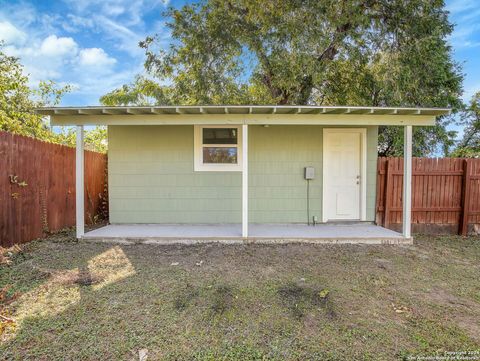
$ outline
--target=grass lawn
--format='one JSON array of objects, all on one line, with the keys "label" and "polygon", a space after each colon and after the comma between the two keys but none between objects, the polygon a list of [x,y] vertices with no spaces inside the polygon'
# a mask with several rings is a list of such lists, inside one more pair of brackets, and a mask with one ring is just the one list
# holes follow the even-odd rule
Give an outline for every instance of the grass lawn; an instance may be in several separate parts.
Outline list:
[{"label": "grass lawn", "polygon": [[414,246],[247,245],[243,246],[216,245],[178,246],[120,245],[76,242],[70,231],[30,244],[10,257],[10,264],[0,264],[0,288],[11,285],[3,295],[3,314],[16,322],[2,321],[0,351],[1,359],[36,360],[139,360],[139,350],[147,350],[148,360],[164,359],[179,360],[392,360],[407,359],[412,355],[423,356],[444,355],[444,351],[480,351],[480,238],[417,236]]}]

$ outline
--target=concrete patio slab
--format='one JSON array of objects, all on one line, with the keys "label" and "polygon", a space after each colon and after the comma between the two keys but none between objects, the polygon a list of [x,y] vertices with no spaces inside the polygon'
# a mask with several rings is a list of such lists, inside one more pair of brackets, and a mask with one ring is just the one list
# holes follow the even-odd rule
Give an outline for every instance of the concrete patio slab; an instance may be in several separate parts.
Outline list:
[{"label": "concrete patio slab", "polygon": [[313,243],[336,244],[341,243],[380,244],[412,244],[412,238],[405,239],[400,233],[368,223],[348,223],[344,224],[318,224],[314,227],[301,224],[249,224],[249,238],[241,238],[241,224],[114,224],[99,228],[86,233],[82,239],[93,241],[114,242],[127,244],[136,243],[159,244],[186,244],[209,243],[241,244],[250,243],[278,244],[287,243]]}]

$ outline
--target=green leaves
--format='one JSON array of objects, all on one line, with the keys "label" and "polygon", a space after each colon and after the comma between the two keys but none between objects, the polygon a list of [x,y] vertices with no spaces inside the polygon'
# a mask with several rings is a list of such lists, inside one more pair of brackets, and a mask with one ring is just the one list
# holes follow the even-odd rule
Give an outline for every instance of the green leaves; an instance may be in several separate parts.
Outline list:
[{"label": "green leaves", "polygon": [[480,92],[477,92],[472,98],[468,107],[460,115],[460,123],[465,126],[463,137],[457,146],[452,155],[459,157],[465,157],[480,158]]},{"label": "green leaves", "polygon": [[[1,49],[3,45],[0,41],[0,130],[37,138],[46,141],[73,146],[75,145],[75,134],[72,128],[62,129],[62,133],[55,133],[50,128],[44,117],[33,112],[35,108],[45,106],[53,106],[58,104],[65,93],[71,91],[72,87],[68,85],[59,88],[54,81],[43,81],[39,83],[38,88],[33,89],[28,86],[29,79],[23,72],[23,67],[16,57],[7,56]],[[86,132],[86,148],[106,153],[106,128],[98,128]]]},{"label": "green leaves", "polygon": [[[451,50],[446,41],[453,28],[449,22],[443,0],[305,0],[264,1],[252,0],[206,0],[180,9],[171,8],[167,13],[170,17],[168,24],[173,40],[168,47],[163,46],[159,36],[151,35],[139,44],[146,53],[145,70],[158,86],[153,96],[142,77],[136,79],[134,83],[113,91],[100,99],[106,104],[292,104],[451,107],[455,110],[462,108],[460,99],[462,76],[459,65],[452,60]],[[447,141],[448,135],[441,123],[438,129],[425,129],[418,133],[434,139],[435,144]],[[397,154],[398,131],[383,138],[387,143],[384,148]],[[432,152],[431,142],[424,140],[419,150],[423,156]]]},{"label": "green leaves", "polygon": [[40,106],[57,104],[64,93],[70,90],[70,87],[57,88],[55,82],[41,82],[38,89],[32,90],[28,85],[28,77],[24,75],[22,66],[19,62],[18,58],[7,55],[1,51],[2,43],[0,43],[0,130],[8,131],[24,135],[35,137],[49,141],[52,136],[50,130],[42,117],[34,113],[33,109]]},{"label": "green leaves", "polygon": [[[102,153],[106,153],[108,148],[107,135],[107,126],[98,126],[90,130],[85,131],[85,136],[84,141],[85,145],[85,149]],[[63,144],[68,146],[75,147],[76,143],[76,131],[74,127],[63,127],[61,133],[56,134],[55,141],[57,143]]]},{"label": "green leaves", "polygon": [[136,105],[144,105],[159,104],[168,105],[172,104],[171,99],[169,99],[169,95],[165,87],[163,87],[156,82],[150,79],[141,76],[137,76],[132,84],[123,86],[101,97],[100,100],[102,104],[110,106],[135,104]]}]

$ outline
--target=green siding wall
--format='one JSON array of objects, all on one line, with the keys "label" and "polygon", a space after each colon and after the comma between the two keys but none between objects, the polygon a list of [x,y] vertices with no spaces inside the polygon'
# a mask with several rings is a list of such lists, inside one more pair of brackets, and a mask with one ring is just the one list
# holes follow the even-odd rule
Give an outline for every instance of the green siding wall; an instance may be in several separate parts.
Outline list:
[{"label": "green siding wall", "polygon": [[288,126],[253,127],[250,133],[249,174],[250,186],[249,190],[250,214],[250,222],[273,223],[307,222],[306,203],[307,182],[303,179],[304,166],[313,166],[316,172],[314,180],[310,181],[310,216],[317,215],[321,220],[322,194],[322,128],[318,126]]},{"label": "green siding wall", "polygon": [[193,172],[193,126],[109,126],[109,175],[110,221],[114,223],[200,223],[219,222],[224,223],[241,221],[241,174],[237,172]]},{"label": "green siding wall", "polygon": [[[110,221],[115,223],[241,223],[241,172],[193,172],[193,126],[180,126],[109,126],[109,177]],[[322,126],[277,126],[249,126],[249,172],[250,223],[277,223],[306,222],[306,182],[303,178],[303,166],[315,166],[316,178],[310,183],[310,214],[321,218],[322,190]],[[368,154],[367,175],[367,216],[370,221],[374,219],[375,196],[377,127],[367,127],[367,150]]]}]

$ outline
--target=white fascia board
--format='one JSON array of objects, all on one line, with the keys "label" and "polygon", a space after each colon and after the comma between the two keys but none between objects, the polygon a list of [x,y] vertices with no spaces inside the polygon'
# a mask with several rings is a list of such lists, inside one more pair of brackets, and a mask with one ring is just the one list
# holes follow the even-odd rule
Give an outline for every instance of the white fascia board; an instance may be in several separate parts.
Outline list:
[{"label": "white fascia board", "polygon": [[142,115],[138,114],[122,115],[51,115],[51,124],[56,126],[69,125],[185,125],[202,124],[206,125],[227,124],[272,125],[278,124],[287,125],[345,125],[356,126],[379,125],[399,125],[428,126],[435,125],[436,116],[432,115],[388,115],[366,114],[330,114],[325,114],[179,114],[175,115],[163,114],[148,114]]}]

